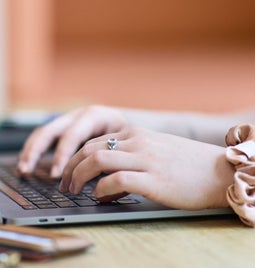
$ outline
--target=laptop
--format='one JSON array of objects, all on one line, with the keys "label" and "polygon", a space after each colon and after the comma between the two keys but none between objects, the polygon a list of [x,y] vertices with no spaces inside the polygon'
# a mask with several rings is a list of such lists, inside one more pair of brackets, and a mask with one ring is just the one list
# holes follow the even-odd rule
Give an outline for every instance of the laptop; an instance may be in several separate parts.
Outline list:
[{"label": "laptop", "polygon": [[58,191],[59,180],[53,180],[48,178],[49,164],[49,160],[40,163],[34,174],[26,178],[19,178],[16,170],[17,156],[13,155],[0,156],[0,220],[2,224],[27,225],[35,226],[38,225],[50,225],[71,224],[99,222],[141,220],[174,218],[179,217],[186,217],[233,214],[233,212],[230,208],[210,209],[194,211],[189,211],[173,209],[150,201],[140,196],[131,194],[110,203],[100,203],[92,194],[93,188],[100,177],[93,180],[85,186],[83,190],[79,195],[65,194]]}]

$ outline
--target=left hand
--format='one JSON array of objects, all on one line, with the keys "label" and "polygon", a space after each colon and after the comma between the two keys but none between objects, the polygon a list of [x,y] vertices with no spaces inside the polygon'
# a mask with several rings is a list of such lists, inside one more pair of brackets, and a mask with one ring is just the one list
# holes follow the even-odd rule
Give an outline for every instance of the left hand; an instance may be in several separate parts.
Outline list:
[{"label": "left hand", "polygon": [[72,111],[59,117],[47,124],[35,129],[26,141],[19,155],[18,170],[21,175],[25,176],[33,172],[38,162],[44,153],[48,151],[51,146],[56,142],[56,147],[54,153],[50,175],[53,178],[57,178],[61,176],[64,168],[67,163],[82,143],[94,137],[108,133],[117,132],[126,127],[129,123],[121,110],[115,108],[97,105],[93,105],[85,108],[79,108]]},{"label": "left hand", "polygon": [[[215,207],[223,207],[228,205],[226,200],[225,193],[228,186],[232,183],[233,171],[231,167],[227,162],[224,155],[225,149],[219,146],[203,143],[172,135],[159,133],[139,128],[127,128],[124,130],[116,133],[103,135],[89,141],[73,156],[64,169],[62,180],[60,186],[60,190],[64,192],[70,191],[71,193],[78,194],[89,180],[103,173],[108,174],[100,180],[94,189],[94,193],[97,198],[109,197],[126,192],[141,195],[151,200],[167,206],[182,209],[199,209]],[[107,147],[107,139],[116,137],[119,141],[117,150],[109,150]]]}]

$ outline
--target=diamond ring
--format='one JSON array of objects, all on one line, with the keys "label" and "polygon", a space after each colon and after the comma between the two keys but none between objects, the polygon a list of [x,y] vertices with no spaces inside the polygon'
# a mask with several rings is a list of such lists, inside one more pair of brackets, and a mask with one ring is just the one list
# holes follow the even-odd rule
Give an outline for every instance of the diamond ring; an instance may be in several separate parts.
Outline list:
[{"label": "diamond ring", "polygon": [[107,140],[107,145],[109,150],[116,150],[118,145],[118,139],[114,138],[111,138]]}]

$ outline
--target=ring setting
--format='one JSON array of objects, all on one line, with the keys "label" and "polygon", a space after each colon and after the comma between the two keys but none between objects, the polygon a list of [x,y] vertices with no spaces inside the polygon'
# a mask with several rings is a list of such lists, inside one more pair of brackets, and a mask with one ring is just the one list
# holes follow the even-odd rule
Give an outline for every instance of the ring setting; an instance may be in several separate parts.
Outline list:
[{"label": "ring setting", "polygon": [[118,139],[114,138],[111,138],[107,140],[107,145],[109,150],[116,150],[118,145]]}]

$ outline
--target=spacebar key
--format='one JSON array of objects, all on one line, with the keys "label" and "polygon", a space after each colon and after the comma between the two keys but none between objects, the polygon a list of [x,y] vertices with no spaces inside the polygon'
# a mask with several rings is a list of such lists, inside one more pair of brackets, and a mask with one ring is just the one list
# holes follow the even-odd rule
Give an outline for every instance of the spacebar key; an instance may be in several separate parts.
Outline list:
[{"label": "spacebar key", "polygon": [[1,182],[0,183],[0,191],[1,191],[11,198],[13,200],[19,204],[21,206],[26,208],[27,207],[31,206],[32,204],[29,202],[22,196],[16,192],[8,186],[5,184]]}]

